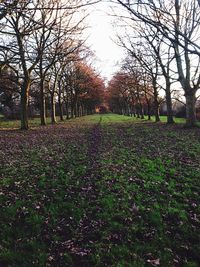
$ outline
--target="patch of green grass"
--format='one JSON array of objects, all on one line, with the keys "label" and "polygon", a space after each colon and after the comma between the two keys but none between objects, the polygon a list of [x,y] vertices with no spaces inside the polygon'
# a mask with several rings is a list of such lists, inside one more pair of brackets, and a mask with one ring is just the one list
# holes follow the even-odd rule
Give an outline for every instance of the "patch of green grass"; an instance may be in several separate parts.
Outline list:
[{"label": "patch of green grass", "polygon": [[[175,124],[176,123],[185,123],[185,118],[180,118],[174,117]],[[167,122],[167,116],[160,116],[161,123],[162,122]]]},{"label": "patch of green grass", "polygon": [[40,127],[26,133],[18,131],[6,131],[1,140],[0,159],[0,197],[1,211],[0,224],[1,228],[0,239],[0,265],[5,266],[100,266],[152,266],[159,263],[162,267],[175,266],[199,266],[200,260],[199,238],[200,194],[199,184],[200,162],[200,150],[199,129],[184,129],[177,125],[168,126],[162,123],[156,124],[129,117],[111,114],[93,115],[68,121],[60,125],[44,128]]},{"label": "patch of green grass", "polygon": [[[20,128],[20,120],[11,120],[3,119],[3,117],[0,121],[0,129],[16,129]],[[35,127],[40,125],[40,119],[38,118],[34,118],[29,120],[29,126],[31,127]],[[48,116],[47,120],[47,124],[50,124],[51,122],[51,120]]]},{"label": "patch of green grass", "polygon": [[[103,115],[99,114],[91,115],[73,119],[67,120],[65,120],[61,122],[59,117],[57,117],[57,123],[61,124],[65,123],[69,123],[68,124],[81,122],[82,123],[89,124],[98,123],[101,118],[101,123],[104,124],[112,123],[135,122],[144,122],[148,121],[146,116],[144,121],[135,117],[114,114],[110,113],[111,114],[107,114]],[[0,114],[0,129],[16,129],[20,128],[20,120],[9,120],[5,119]],[[40,126],[40,118],[34,118],[29,120],[29,126],[32,127],[36,127]],[[175,118],[175,122],[178,123],[185,123],[185,119],[181,118]],[[160,116],[161,120],[161,122],[165,122],[167,121],[167,117],[165,116]],[[47,116],[47,125],[51,125],[51,118]],[[152,121],[154,121],[154,117],[152,115]]]}]

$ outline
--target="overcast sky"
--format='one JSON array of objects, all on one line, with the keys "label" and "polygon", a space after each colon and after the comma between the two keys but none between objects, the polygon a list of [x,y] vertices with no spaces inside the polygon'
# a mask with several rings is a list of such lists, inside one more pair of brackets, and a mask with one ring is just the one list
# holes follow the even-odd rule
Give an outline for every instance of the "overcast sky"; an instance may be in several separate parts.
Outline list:
[{"label": "overcast sky", "polygon": [[102,77],[105,77],[108,81],[112,76],[115,71],[119,69],[119,63],[123,56],[123,51],[111,40],[115,38],[115,32],[112,25],[113,18],[108,15],[110,11],[108,3],[100,3],[91,7],[91,11],[88,19],[89,29],[86,31],[89,36],[87,42],[91,49],[95,52],[96,58],[94,66],[100,71]]}]

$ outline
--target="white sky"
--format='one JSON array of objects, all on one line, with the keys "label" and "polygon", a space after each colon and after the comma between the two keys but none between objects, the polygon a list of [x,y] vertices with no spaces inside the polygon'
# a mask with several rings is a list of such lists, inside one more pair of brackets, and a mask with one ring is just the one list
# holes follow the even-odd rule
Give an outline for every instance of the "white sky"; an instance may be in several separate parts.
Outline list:
[{"label": "white sky", "polygon": [[91,7],[91,11],[88,19],[88,23],[90,28],[86,31],[89,36],[87,43],[91,48],[94,52],[97,58],[94,63],[94,67],[100,72],[101,76],[106,78],[108,81],[112,76],[112,74],[120,68],[119,65],[120,59],[124,58],[123,57],[123,51],[111,40],[115,38],[115,33],[112,24],[113,18],[106,13],[110,13],[109,4],[107,3],[100,3]]},{"label": "white sky", "polygon": [[[116,34],[112,24],[114,19],[114,18],[108,14],[112,13],[108,2],[106,3],[103,1],[90,7],[91,11],[88,10],[89,15],[87,19],[89,27],[87,31],[87,35],[89,35],[87,42],[91,49],[95,53],[96,57],[94,61],[93,65],[103,78],[107,81],[111,79],[114,73],[120,69],[120,64],[121,60],[125,57],[123,49],[118,46],[112,40],[116,40],[115,34]],[[118,27],[118,33],[119,33],[124,30],[121,27],[120,32]],[[177,83],[176,86],[177,88]]]}]

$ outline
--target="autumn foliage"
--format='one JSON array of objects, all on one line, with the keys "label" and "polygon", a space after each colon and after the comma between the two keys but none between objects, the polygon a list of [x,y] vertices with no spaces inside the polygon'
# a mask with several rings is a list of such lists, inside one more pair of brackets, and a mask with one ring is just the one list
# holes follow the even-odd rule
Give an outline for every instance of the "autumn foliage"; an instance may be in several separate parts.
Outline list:
[{"label": "autumn foliage", "polygon": [[107,99],[111,110],[115,113],[131,116],[135,116],[139,117],[144,118],[144,114],[151,116],[153,105],[153,98],[152,89],[147,79],[137,70],[132,73],[128,73],[127,71],[121,70],[115,74],[111,80],[108,85],[107,92]]},{"label": "autumn foliage", "polygon": [[87,109],[87,113],[90,114],[94,113],[95,111],[96,106],[100,105],[103,99],[103,96],[105,88],[104,83],[102,79],[99,75],[96,74],[92,67],[88,65],[83,62],[78,62],[75,66],[74,76],[75,78],[75,97],[77,98],[77,102],[81,105]]}]

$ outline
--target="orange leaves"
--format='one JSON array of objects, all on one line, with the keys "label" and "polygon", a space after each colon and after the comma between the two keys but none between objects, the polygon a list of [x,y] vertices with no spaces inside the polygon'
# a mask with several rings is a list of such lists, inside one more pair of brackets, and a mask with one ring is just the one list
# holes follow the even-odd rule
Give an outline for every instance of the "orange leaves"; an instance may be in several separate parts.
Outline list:
[{"label": "orange leaves", "polygon": [[79,100],[89,100],[101,103],[104,92],[105,87],[103,79],[99,77],[99,75],[95,73],[95,70],[90,66],[86,63],[82,61],[75,64],[75,87]]}]

